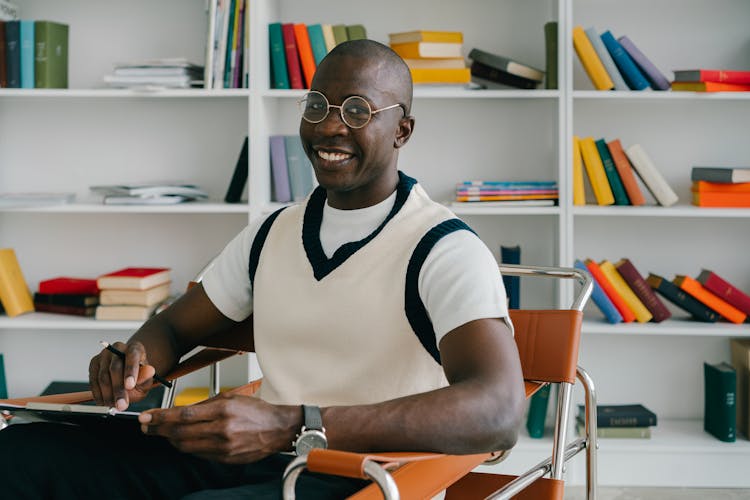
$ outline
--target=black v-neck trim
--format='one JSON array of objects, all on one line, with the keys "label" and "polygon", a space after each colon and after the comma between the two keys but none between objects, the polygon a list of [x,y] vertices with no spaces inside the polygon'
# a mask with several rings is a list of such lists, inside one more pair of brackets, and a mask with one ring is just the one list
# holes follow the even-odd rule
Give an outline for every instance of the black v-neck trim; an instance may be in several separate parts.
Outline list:
[{"label": "black v-neck trim", "polygon": [[351,256],[379,234],[385,226],[402,208],[412,188],[417,181],[399,171],[399,180],[396,190],[396,199],[394,205],[385,220],[369,235],[361,240],[347,243],[338,248],[330,259],[325,256],[320,239],[320,230],[322,221],[324,204],[327,198],[325,189],[319,186],[312,193],[305,210],[302,231],[303,243],[308,260],[312,267],[315,278],[319,281],[329,274],[346,261]]}]

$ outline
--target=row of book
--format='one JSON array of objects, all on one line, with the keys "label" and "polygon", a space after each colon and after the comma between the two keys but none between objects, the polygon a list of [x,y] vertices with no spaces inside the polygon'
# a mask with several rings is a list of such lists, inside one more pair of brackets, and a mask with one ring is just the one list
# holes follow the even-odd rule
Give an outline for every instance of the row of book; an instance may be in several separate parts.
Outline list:
[{"label": "row of book", "polygon": [[458,207],[470,205],[491,207],[498,206],[552,206],[557,204],[559,195],[557,181],[486,181],[468,180],[456,184],[453,206]]},{"label": "row of book", "polygon": [[67,24],[44,20],[20,20],[16,18],[8,20],[0,19],[0,88],[68,88],[68,46],[69,28]]},{"label": "row of book", "polygon": [[691,184],[692,204],[701,207],[721,207],[750,208],[750,167],[692,167],[691,172]]},{"label": "row of book", "polygon": [[676,275],[671,281],[655,273],[641,274],[630,259],[623,258],[614,263],[606,259],[598,261],[588,258],[575,260],[575,267],[590,273],[595,282],[592,300],[609,323],[632,322],[660,322],[672,317],[672,313],[661,299],[665,299],[678,308],[690,314],[692,319],[704,322],[713,322],[724,320],[737,324],[745,322],[750,314],[750,295],[713,271],[704,269],[694,278],[687,275]]},{"label": "row of book", "polygon": [[249,60],[249,17],[248,0],[208,0],[208,23],[205,62],[203,69],[203,87],[207,89],[236,88],[248,88]]},{"label": "row of book", "polygon": [[277,22],[268,24],[268,31],[270,52],[271,88],[276,89],[299,89],[310,88],[313,75],[319,63],[331,49],[343,41],[367,38],[366,28],[361,24],[354,24],[350,25],[318,23],[312,24],[288,22]]},{"label": "row of book", "polygon": [[615,139],[608,142],[603,138],[583,137],[573,136],[573,205],[585,205],[584,167],[597,205],[643,205],[647,202],[635,176],[638,176],[659,205],[666,206],[674,205],[679,198],[654,163],[642,145],[636,144],[624,148],[620,140]]},{"label": "row of book", "polygon": [[463,33],[456,31],[440,31],[418,30],[416,31],[402,32],[389,34],[389,46],[404,59],[411,72],[412,79],[415,84],[468,84],[471,80],[471,74],[463,57]]},{"label": "row of book", "polygon": [[270,162],[272,185],[272,201],[284,203],[301,201],[313,190],[314,180],[312,165],[304,150],[299,135],[273,135],[269,137],[270,149]]}]

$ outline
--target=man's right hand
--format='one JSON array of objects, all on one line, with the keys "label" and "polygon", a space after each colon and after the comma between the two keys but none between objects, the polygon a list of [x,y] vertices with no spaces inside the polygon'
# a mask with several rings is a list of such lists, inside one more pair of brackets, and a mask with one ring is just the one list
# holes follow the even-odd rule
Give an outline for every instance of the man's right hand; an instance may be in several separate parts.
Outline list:
[{"label": "man's right hand", "polygon": [[148,364],[145,347],[139,341],[133,341],[128,344],[117,342],[111,346],[125,354],[124,359],[105,348],[98,354],[91,359],[89,367],[89,380],[94,399],[98,405],[112,406],[121,411],[125,410],[131,402],[137,402],[144,398],[153,385],[154,367]]}]

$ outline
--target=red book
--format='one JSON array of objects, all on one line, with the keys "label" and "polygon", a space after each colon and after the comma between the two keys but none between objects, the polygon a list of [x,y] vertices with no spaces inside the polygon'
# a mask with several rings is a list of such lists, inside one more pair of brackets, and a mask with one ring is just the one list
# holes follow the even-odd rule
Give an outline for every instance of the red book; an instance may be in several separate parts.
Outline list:
[{"label": "red book", "polygon": [[293,23],[284,23],[282,26],[282,35],[285,52],[287,68],[291,89],[305,89],[302,77],[299,54],[296,42]]},{"label": "red book", "polygon": [[97,295],[99,292],[96,279],[91,279],[68,277],[58,277],[41,281],[38,288],[38,292],[44,294],[65,294],[88,295]]},{"label": "red book", "polygon": [[623,319],[623,322],[631,322],[635,320],[635,313],[629,308],[624,300],[612,285],[601,270],[597,262],[591,259],[586,259],[584,263],[592,276],[600,286],[619,312]]},{"label": "red book", "polygon": [[712,271],[703,269],[697,279],[705,288],[746,314],[750,315],[750,297],[745,293]]},{"label": "red book", "polygon": [[646,204],[645,198],[637,182],[632,165],[630,163],[623,149],[619,139],[616,139],[606,144],[626,192],[631,205],[637,206]]},{"label": "red book", "polygon": [[294,32],[299,54],[299,60],[302,68],[302,72],[305,80],[306,86],[305,88],[311,88],[312,84],[312,79],[316,69],[316,65],[306,24],[302,23],[294,24]]},{"label": "red book", "polygon": [[670,311],[654,292],[650,286],[629,259],[623,258],[616,263],[615,267],[625,281],[645,306],[652,314],[652,322],[660,322],[673,316]]},{"label": "red book", "polygon": [[722,70],[696,69],[694,70],[678,70],[674,71],[675,77],[675,81],[718,82],[740,84],[750,84],[750,71],[740,70]]},{"label": "red book", "polygon": [[747,315],[715,294],[709,291],[701,284],[689,276],[683,275],[676,275],[672,282],[690,295],[718,313],[724,318],[734,323],[743,323],[747,317]]},{"label": "red book", "polygon": [[170,268],[128,267],[100,276],[97,280],[97,284],[100,290],[109,289],[130,289],[145,290],[170,281]]}]

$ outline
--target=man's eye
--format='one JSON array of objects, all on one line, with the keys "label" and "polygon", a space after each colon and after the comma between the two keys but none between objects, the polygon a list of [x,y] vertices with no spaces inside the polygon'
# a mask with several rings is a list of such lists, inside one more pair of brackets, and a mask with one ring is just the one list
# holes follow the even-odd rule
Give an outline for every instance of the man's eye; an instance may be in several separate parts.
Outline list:
[{"label": "man's eye", "polygon": [[369,114],[369,109],[365,106],[353,104],[354,105],[348,105],[345,110],[346,113],[353,116],[363,116]]}]

